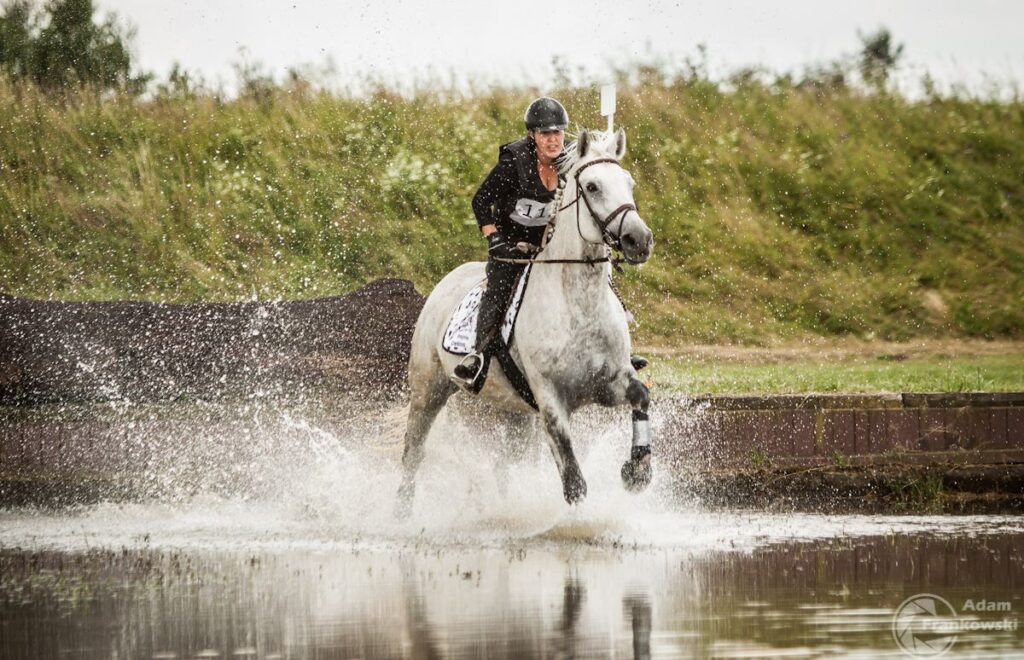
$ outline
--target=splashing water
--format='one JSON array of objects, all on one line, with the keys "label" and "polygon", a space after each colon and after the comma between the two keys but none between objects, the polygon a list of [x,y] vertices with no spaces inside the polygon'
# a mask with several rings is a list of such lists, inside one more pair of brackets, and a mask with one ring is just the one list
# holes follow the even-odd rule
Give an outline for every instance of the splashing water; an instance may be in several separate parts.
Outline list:
[{"label": "splashing water", "polygon": [[[125,424],[129,440],[147,447],[146,469],[135,479],[143,486],[144,500],[132,503],[104,503],[54,511],[17,509],[0,512],[0,547],[79,549],[133,547],[233,549],[459,547],[548,547],[583,545],[605,548],[666,548],[690,551],[745,549],[792,540],[921,532],[951,534],[1024,531],[1024,522],[1014,517],[885,516],[838,516],[702,510],[697,502],[683,503],[669,494],[671,480],[685,478],[687,467],[664,453],[655,464],[655,479],[648,491],[637,496],[623,490],[618,470],[629,449],[623,416],[599,410],[577,417],[573,431],[589,494],[582,504],[571,508],[563,501],[557,472],[543,440],[538,437],[520,461],[510,466],[507,495],[499,493],[494,470],[503,433],[481,431],[477,422],[455,412],[442,413],[427,443],[427,457],[420,471],[414,511],[409,520],[398,521],[391,515],[400,478],[400,460],[406,410],[395,407],[332,418],[301,411],[254,406],[232,420],[223,418],[223,409],[188,408],[188,424],[141,425],[134,420]],[[654,417],[656,438],[660,420]]]}]

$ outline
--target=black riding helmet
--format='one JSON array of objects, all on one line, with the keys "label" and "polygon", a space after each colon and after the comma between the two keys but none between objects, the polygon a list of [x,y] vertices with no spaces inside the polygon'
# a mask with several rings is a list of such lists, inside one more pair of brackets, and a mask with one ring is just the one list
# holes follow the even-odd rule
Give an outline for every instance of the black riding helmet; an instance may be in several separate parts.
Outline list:
[{"label": "black riding helmet", "polygon": [[527,131],[565,130],[569,122],[568,114],[562,104],[550,97],[542,97],[533,101],[527,109],[524,118]]}]

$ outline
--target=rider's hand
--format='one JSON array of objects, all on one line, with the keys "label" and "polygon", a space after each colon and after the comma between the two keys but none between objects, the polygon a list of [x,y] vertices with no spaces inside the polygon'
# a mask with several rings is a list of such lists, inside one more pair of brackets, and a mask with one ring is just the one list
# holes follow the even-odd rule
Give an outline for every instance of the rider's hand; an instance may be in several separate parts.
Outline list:
[{"label": "rider's hand", "polygon": [[522,254],[514,245],[499,232],[494,232],[487,236],[488,246],[488,254],[489,258],[520,259],[525,258],[526,255]]}]

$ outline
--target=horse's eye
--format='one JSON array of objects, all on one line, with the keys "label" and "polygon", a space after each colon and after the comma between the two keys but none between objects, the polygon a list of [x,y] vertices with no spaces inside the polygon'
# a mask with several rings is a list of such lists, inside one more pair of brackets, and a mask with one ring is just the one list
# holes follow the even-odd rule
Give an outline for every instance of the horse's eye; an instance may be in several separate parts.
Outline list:
[{"label": "horse's eye", "polygon": [[588,182],[586,186],[588,192],[592,193],[596,193],[599,189],[599,187],[596,183],[592,182]]}]

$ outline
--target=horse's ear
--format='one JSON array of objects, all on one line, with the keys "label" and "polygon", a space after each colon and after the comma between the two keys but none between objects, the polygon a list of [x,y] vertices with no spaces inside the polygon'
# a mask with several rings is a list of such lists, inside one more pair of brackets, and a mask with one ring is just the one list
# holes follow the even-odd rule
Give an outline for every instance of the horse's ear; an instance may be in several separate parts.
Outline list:
[{"label": "horse's ear", "polygon": [[621,160],[625,154],[626,148],[626,138],[624,130],[621,126],[615,134],[615,160]]},{"label": "horse's ear", "polygon": [[584,158],[590,146],[590,136],[587,130],[583,129],[578,136],[576,142],[577,158]]}]

